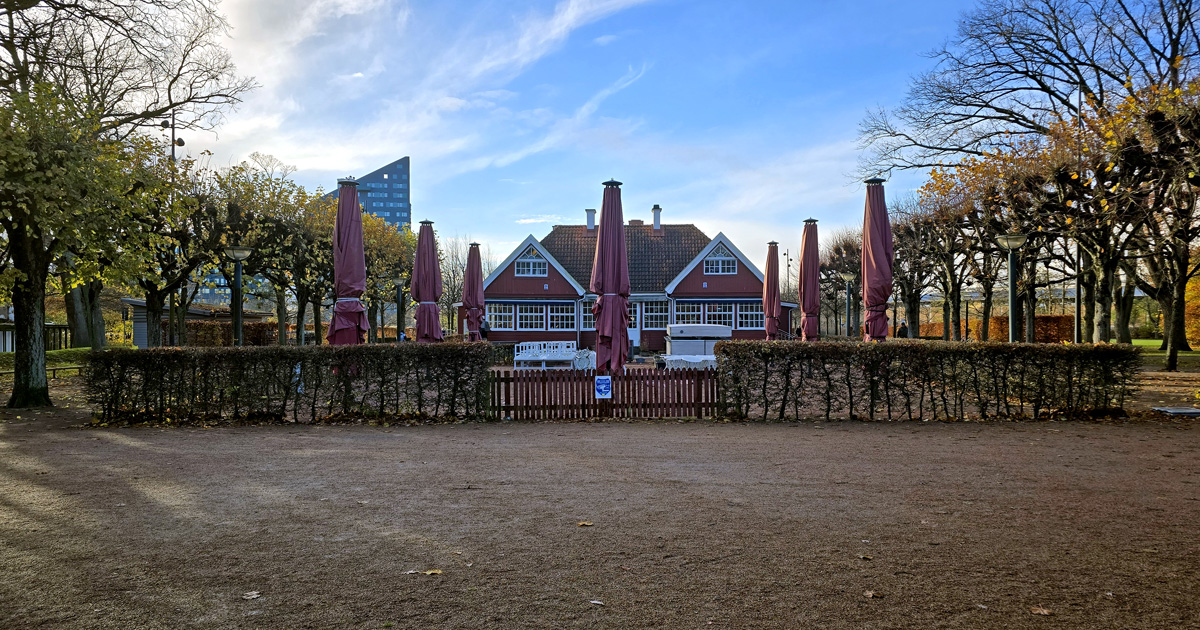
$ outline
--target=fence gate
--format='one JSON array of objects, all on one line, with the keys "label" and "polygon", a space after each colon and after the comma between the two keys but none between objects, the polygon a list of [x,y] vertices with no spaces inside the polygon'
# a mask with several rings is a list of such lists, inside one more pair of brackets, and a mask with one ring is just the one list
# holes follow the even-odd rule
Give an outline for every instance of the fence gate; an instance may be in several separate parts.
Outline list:
[{"label": "fence gate", "polygon": [[640,418],[715,417],[718,409],[718,393],[715,371],[711,369],[688,369],[668,370],[632,369],[612,378],[612,399],[596,400],[594,388],[595,370],[546,370],[492,371],[490,386],[490,409],[494,419],[531,420],[579,419],[596,417],[615,418]]}]

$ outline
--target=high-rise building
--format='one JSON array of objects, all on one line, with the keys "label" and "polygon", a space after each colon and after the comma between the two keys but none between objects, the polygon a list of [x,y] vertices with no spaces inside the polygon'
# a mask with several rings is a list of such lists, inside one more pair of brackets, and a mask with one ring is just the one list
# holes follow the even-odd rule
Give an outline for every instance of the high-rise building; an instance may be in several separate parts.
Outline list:
[{"label": "high-rise building", "polygon": [[[410,158],[406,156],[357,179],[358,183],[359,199],[366,212],[373,214],[394,225],[407,225],[411,229]],[[331,194],[335,199],[338,195],[336,188]]]}]

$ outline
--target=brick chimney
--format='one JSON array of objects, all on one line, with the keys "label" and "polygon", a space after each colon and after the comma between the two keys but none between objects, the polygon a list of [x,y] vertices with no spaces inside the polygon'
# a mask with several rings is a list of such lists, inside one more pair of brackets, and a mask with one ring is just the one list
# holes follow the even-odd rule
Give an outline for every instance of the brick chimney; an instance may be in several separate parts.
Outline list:
[{"label": "brick chimney", "polygon": [[653,217],[653,229],[657,232],[661,232],[661,214],[662,210],[659,204],[655,204],[652,209]]},{"label": "brick chimney", "polygon": [[631,219],[627,222],[629,226],[643,226],[645,222],[639,219]]},{"label": "brick chimney", "polygon": [[587,215],[587,230],[595,230],[595,221],[596,209],[586,209],[585,211]]}]

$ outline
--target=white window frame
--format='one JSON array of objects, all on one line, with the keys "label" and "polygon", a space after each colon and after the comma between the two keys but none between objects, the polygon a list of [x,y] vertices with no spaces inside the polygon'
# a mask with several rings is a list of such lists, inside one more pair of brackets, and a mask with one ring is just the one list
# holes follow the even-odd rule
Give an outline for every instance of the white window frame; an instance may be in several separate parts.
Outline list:
[{"label": "white window frame", "polygon": [[485,313],[491,330],[514,330],[515,322],[515,312],[513,304],[501,304],[487,303],[485,306]]},{"label": "white window frame", "polygon": [[[552,304],[547,306],[547,322],[548,330],[576,330],[576,318],[575,305],[573,304]],[[560,321],[555,321],[556,315]]]},{"label": "white window frame", "polygon": [[548,261],[534,247],[530,246],[514,263],[514,272],[516,277],[548,277]]},{"label": "white window frame", "polygon": [[[703,320],[703,309],[701,303],[681,302],[676,302],[675,307],[675,324],[700,324]],[[684,308],[688,311],[684,313]],[[693,308],[695,312],[691,312]],[[681,321],[681,314],[683,317]]]},{"label": "white window frame", "polygon": [[736,257],[723,245],[718,245],[704,260],[703,275],[736,275],[738,271]]},{"label": "white window frame", "polygon": [[[536,305],[518,304],[516,310],[516,330],[521,331],[542,331],[546,330],[546,309],[544,305]],[[529,327],[523,324],[522,316],[527,316],[540,315],[540,326],[536,327]]]},{"label": "white window frame", "polygon": [[[741,303],[737,305],[737,328],[744,330],[765,330],[765,313],[761,303],[748,303]],[[745,325],[743,316],[755,318],[757,325]]]},{"label": "white window frame", "polygon": [[[642,308],[643,330],[664,330],[668,327],[670,319],[670,313],[669,302],[665,301],[644,302]],[[652,325],[652,318],[660,318],[661,325]]]},{"label": "white window frame", "polygon": [[628,302],[628,308],[627,312],[629,316],[627,327],[628,329],[633,330],[639,329],[639,310],[638,303],[634,302]]},{"label": "white window frame", "polygon": [[595,330],[595,323],[594,316],[591,310],[595,303],[595,299],[580,301],[580,330]]},{"label": "white window frame", "polygon": [[[732,328],[735,322],[735,309],[733,303],[709,303],[705,305],[703,322],[707,325],[717,325],[728,326]],[[714,317],[720,317],[722,321],[714,321]]]}]

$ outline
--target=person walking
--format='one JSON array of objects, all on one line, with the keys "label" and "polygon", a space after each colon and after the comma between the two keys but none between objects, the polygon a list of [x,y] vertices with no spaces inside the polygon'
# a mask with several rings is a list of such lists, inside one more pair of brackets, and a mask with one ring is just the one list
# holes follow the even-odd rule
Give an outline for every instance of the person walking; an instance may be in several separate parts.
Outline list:
[{"label": "person walking", "polygon": [[480,335],[482,341],[487,341],[490,328],[486,316],[481,318],[479,331]]},{"label": "person walking", "polygon": [[909,333],[907,325],[905,320],[901,320],[900,325],[896,333],[896,338],[901,339],[905,339],[909,337]]}]

